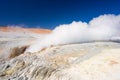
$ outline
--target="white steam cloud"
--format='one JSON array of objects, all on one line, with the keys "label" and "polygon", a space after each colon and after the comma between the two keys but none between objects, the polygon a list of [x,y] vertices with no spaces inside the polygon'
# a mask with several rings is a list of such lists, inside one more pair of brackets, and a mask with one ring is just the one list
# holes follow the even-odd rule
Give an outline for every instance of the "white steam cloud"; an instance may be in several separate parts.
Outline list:
[{"label": "white steam cloud", "polygon": [[93,19],[88,23],[79,21],[80,22],[75,22],[75,21],[70,24],[66,24],[58,26],[53,30],[54,31],[42,40],[38,40],[36,44],[32,45],[28,48],[26,52],[35,52],[39,51],[44,48],[47,47],[51,46],[52,45],[65,44],[85,42],[93,41],[98,40],[109,40],[115,38],[119,38],[120,36],[120,15],[114,15],[108,14],[110,15],[102,15],[98,17]]}]

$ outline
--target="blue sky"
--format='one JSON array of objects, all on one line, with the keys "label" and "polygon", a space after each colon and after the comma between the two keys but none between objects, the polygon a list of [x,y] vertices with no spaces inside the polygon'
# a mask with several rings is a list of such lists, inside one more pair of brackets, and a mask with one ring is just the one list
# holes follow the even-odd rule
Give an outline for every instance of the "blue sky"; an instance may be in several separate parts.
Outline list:
[{"label": "blue sky", "polygon": [[57,26],[61,24],[68,24],[72,22],[73,21],[78,21],[89,22],[91,19],[100,15],[107,14],[120,14],[120,0],[0,0],[0,24],[1,26],[12,25],[24,25],[27,27],[38,27],[52,29]]}]

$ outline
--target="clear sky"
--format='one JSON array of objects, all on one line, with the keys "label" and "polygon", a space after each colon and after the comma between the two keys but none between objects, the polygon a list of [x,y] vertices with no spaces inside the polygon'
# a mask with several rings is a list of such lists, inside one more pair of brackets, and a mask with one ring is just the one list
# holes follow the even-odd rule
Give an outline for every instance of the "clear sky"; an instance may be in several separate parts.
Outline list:
[{"label": "clear sky", "polygon": [[28,27],[38,27],[52,29],[57,26],[61,24],[67,24],[72,22],[73,21],[79,21],[88,22],[93,18],[103,14],[120,14],[120,0],[0,0],[0,24],[1,26],[12,25],[25,25]]}]

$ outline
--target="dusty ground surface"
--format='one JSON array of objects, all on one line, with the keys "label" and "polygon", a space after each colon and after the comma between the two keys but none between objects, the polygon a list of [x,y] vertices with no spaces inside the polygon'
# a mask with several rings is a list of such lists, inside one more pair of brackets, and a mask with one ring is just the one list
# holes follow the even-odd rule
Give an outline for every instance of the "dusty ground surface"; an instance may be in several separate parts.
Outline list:
[{"label": "dusty ground surface", "polygon": [[0,64],[0,80],[119,80],[120,78],[119,73],[120,75],[120,45],[119,43],[109,42],[97,42],[95,43],[76,44],[57,46],[48,48],[42,51],[35,53],[25,53],[13,58],[9,60],[1,61]]}]

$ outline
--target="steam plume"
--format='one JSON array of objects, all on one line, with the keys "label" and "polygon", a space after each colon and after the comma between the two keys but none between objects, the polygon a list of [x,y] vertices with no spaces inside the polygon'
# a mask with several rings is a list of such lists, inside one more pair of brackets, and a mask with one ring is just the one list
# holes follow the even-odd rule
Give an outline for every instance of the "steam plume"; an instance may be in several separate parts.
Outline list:
[{"label": "steam plume", "polygon": [[42,40],[37,39],[39,40],[35,43],[37,44],[32,45],[28,48],[26,52],[35,52],[39,51],[43,48],[48,47],[52,45],[65,44],[76,43],[80,42],[79,43],[91,41],[102,40],[108,40],[118,37],[120,37],[120,15],[114,15],[110,14],[108,15],[102,15],[96,18],[94,18],[88,23],[80,21],[78,22],[73,21],[71,24],[64,24],[56,27],[51,34],[50,34]]}]

